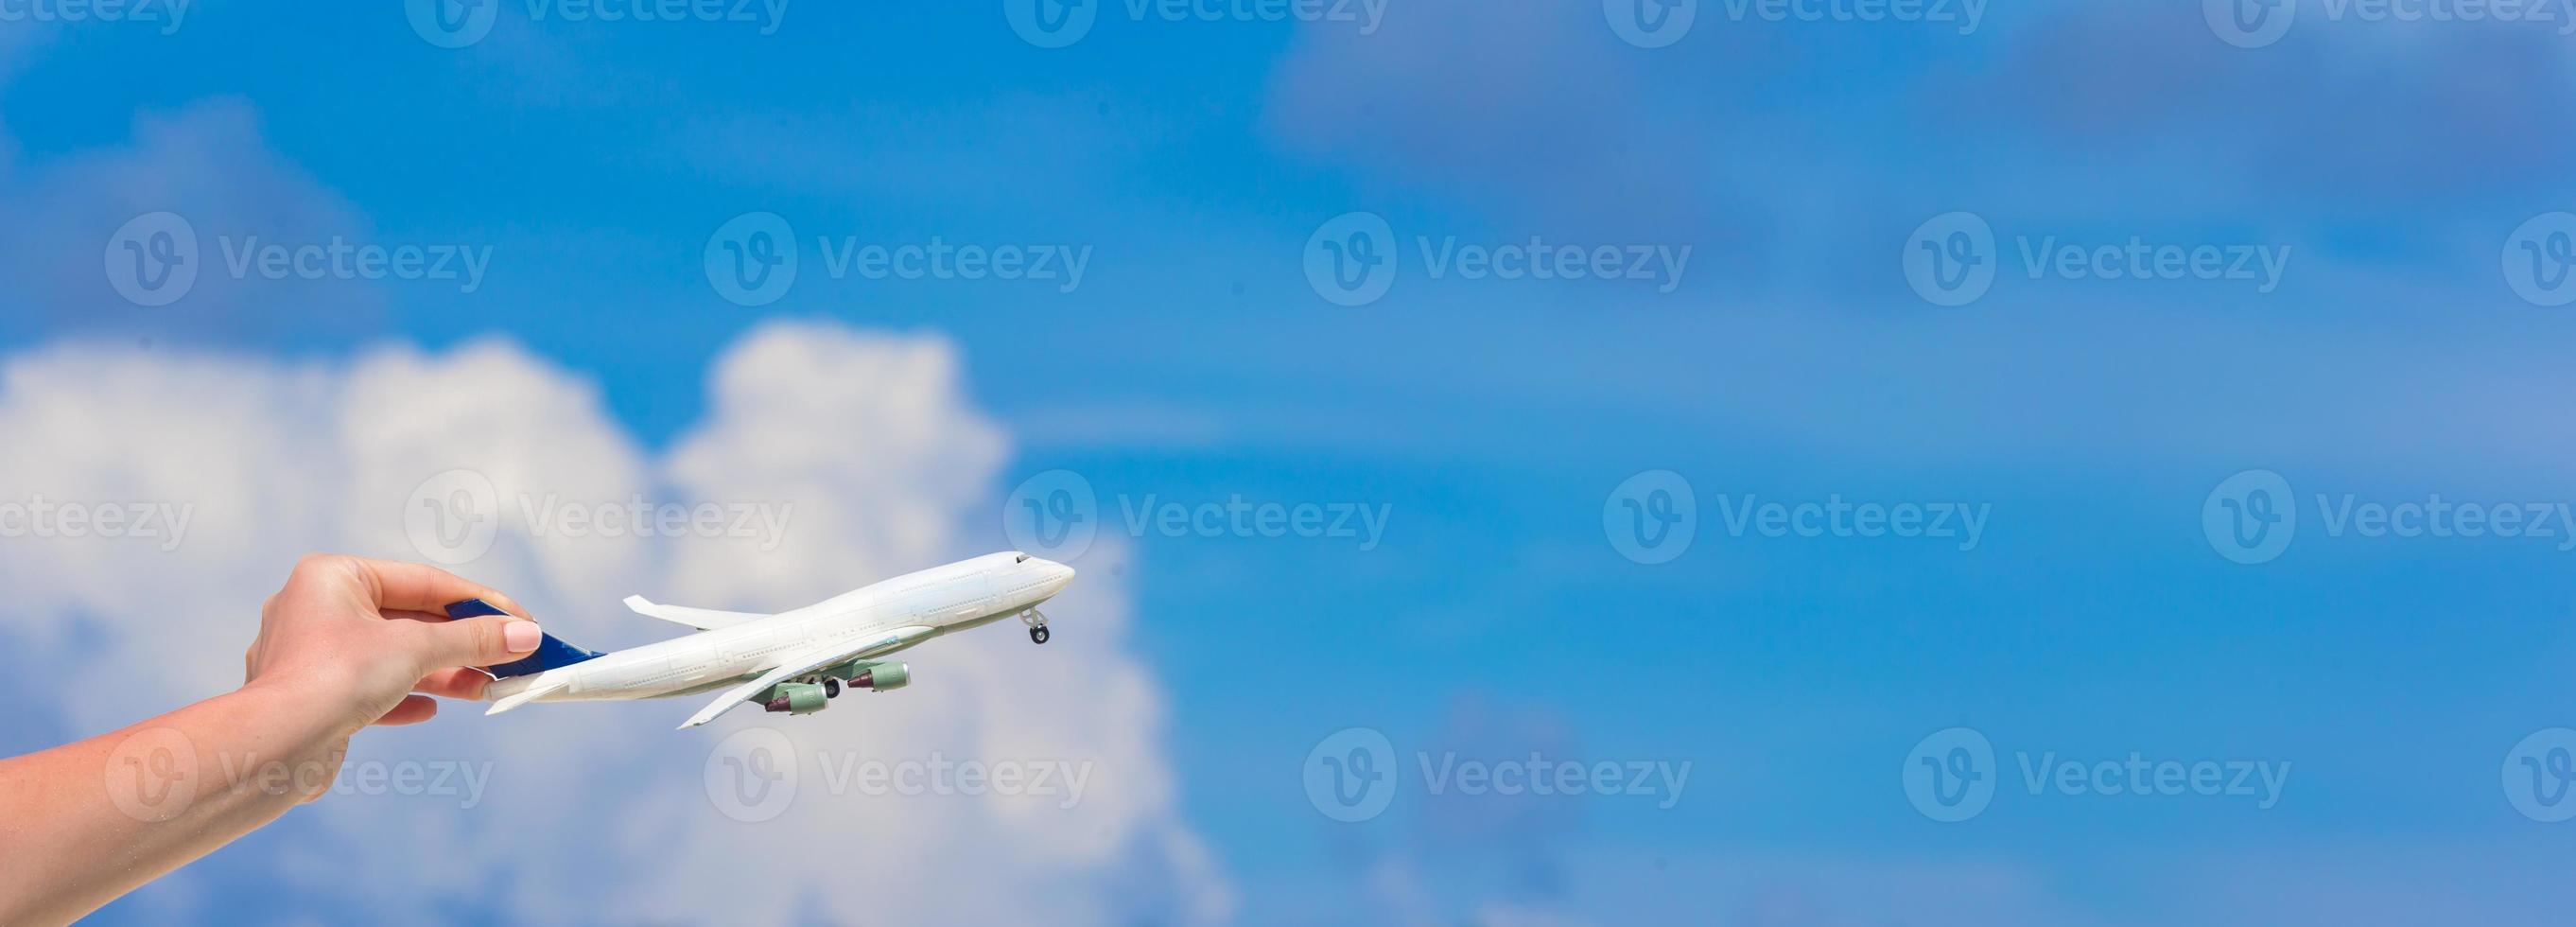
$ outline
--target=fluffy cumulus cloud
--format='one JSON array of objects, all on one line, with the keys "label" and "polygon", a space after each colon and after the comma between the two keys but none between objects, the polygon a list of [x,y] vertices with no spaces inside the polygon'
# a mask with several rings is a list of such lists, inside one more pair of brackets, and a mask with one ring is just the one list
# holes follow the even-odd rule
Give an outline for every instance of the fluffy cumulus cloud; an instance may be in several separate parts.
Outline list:
[{"label": "fluffy cumulus cloud", "polygon": [[[680,632],[617,606],[625,593],[705,607],[768,610],[801,604],[896,573],[978,552],[1008,437],[961,392],[958,354],[947,341],[796,324],[756,330],[717,361],[708,418],[664,455],[645,450],[605,410],[594,386],[508,343],[487,343],[436,354],[383,346],[338,363],[299,365],[218,355],[172,357],[123,347],[51,347],[0,361],[0,471],[13,506],[38,500],[157,512],[159,533],[13,529],[0,539],[0,578],[14,593],[0,624],[18,671],[97,694],[36,708],[70,734],[101,731],[232,686],[260,604],[299,553],[317,548],[405,558],[458,557],[456,570],[513,592],[559,635],[591,647],[626,646]],[[741,710],[704,729],[673,731],[698,700],[534,706],[492,718],[459,704],[428,725],[362,734],[350,767],[448,771],[449,784],[365,790],[359,780],[142,899],[179,915],[243,886],[194,884],[209,867],[242,878],[279,913],[403,923],[472,914],[527,921],[656,922],[914,919],[1074,923],[1203,922],[1228,915],[1231,888],[1177,808],[1177,783],[1164,750],[1163,689],[1129,647],[1118,550],[1100,549],[1052,613],[1057,633],[1044,649],[1003,625],[910,653],[917,682],[902,692],[846,695],[824,713],[794,719]],[[753,513],[751,523],[637,536],[621,516],[639,505]],[[432,529],[488,528],[489,549],[421,541],[425,514]],[[470,510],[443,509],[458,471],[490,488]]]}]

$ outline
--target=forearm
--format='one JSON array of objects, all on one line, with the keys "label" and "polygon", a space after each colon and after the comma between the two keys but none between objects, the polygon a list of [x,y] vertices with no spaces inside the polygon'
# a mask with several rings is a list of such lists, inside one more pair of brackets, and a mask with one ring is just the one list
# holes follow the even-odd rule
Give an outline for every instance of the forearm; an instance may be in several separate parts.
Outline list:
[{"label": "forearm", "polygon": [[247,687],[111,733],[41,752],[0,761],[0,923],[65,923],[273,820],[329,782],[350,732],[328,707],[272,689]]}]

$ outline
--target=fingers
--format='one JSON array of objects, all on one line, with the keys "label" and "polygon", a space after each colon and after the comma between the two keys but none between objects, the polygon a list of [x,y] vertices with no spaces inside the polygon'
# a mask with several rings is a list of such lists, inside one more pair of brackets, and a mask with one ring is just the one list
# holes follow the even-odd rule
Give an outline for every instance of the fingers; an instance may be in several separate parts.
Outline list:
[{"label": "fingers", "polygon": [[470,701],[480,700],[492,680],[489,676],[476,669],[459,667],[437,670],[424,677],[412,688],[415,693]]},{"label": "fingers", "polygon": [[387,619],[406,620],[436,623],[442,623],[453,620],[442,612],[386,609],[381,611],[381,616]]},{"label": "fingers", "polygon": [[296,577],[316,576],[353,579],[361,585],[378,609],[440,613],[448,603],[478,597],[522,618],[527,614],[514,600],[499,592],[430,565],[338,555],[311,555],[297,563]]},{"label": "fingers", "polygon": [[434,717],[438,710],[437,701],[425,695],[407,695],[403,701],[373,722],[374,726],[400,726],[420,723]]},{"label": "fingers", "polygon": [[542,634],[535,622],[512,616],[485,616],[438,623],[418,622],[397,622],[389,625],[412,640],[424,671],[454,667],[483,666],[507,662],[527,655],[537,649]]}]

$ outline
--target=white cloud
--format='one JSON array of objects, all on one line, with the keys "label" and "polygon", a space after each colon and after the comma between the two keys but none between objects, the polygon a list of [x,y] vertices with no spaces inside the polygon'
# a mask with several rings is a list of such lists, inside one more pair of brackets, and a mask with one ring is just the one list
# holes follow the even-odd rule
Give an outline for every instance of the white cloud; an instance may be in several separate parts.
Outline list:
[{"label": "white cloud", "polygon": [[[259,603],[299,552],[320,549],[412,558],[401,514],[422,479],[461,466],[489,476],[504,501],[498,543],[459,571],[513,592],[557,633],[587,647],[628,646],[669,630],[615,604],[627,592],[706,607],[781,608],[974,552],[959,529],[986,519],[1008,438],[962,392],[957,352],[944,340],[864,334],[826,326],[775,326],[752,333],[717,362],[707,420],[662,458],[644,451],[604,409],[595,387],[507,343],[433,354],[389,346],[331,366],[53,346],[0,362],[0,483],[12,497],[167,502],[194,510],[184,542],[167,551],[143,539],[0,537],[0,575],[17,601],[0,628],[29,643],[17,662],[96,692],[57,706],[75,730],[102,730],[233,686]],[[949,639],[909,655],[917,681],[903,692],[846,695],[826,713],[794,719],[741,710],[707,730],[672,731],[696,700],[536,706],[489,719],[461,704],[430,725],[362,734],[351,759],[462,763],[488,770],[490,783],[471,809],[453,795],[333,795],[227,855],[254,854],[285,897],[320,898],[326,910],[403,923],[468,909],[539,921],[740,921],[922,919],[943,921],[1204,922],[1229,915],[1232,890],[1178,809],[1160,685],[1126,643],[1126,593],[1112,578],[1124,552],[1104,544],[1052,613],[1057,634],[1041,649],[1007,625]],[[787,534],[772,552],[740,539],[580,538],[530,532],[515,499],[549,493],[574,501],[747,501],[793,505]],[[831,787],[850,760],[928,761],[1060,763],[1088,774],[1078,801],[1052,795],[884,795]],[[702,778],[711,752],[731,730],[772,726],[795,744],[800,784],[784,816],[750,824],[725,816]],[[154,904],[194,905],[207,892],[183,884],[149,889]]]}]

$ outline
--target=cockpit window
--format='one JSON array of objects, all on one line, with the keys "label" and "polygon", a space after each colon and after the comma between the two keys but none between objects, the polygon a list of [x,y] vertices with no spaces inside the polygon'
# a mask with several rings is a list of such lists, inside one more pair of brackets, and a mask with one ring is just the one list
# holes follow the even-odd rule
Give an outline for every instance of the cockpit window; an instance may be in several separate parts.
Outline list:
[{"label": "cockpit window", "polygon": [[1030,556],[1024,553],[1021,553],[1016,555],[1014,563],[1024,563],[1030,559]]}]

